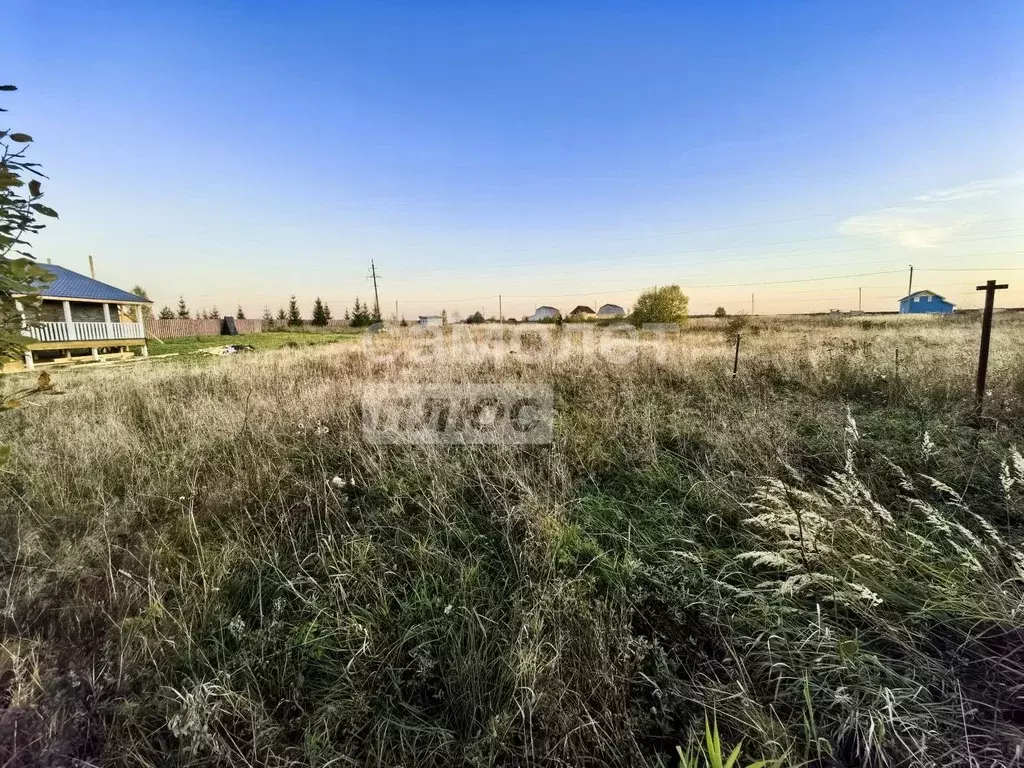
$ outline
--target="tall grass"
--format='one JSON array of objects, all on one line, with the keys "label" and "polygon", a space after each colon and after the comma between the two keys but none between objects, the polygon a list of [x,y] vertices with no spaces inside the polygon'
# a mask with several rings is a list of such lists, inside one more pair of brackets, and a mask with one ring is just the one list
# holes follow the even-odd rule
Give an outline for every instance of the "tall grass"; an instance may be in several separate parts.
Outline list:
[{"label": "tall grass", "polygon": [[[0,481],[3,633],[0,644],[0,760],[29,764],[282,766],[287,765],[675,765],[722,759],[790,765],[1017,765],[1024,735],[1021,524],[1024,511],[1024,365],[1015,344],[1024,322],[999,317],[984,430],[975,429],[971,388],[977,329],[970,324],[934,322],[761,322],[744,330],[739,377],[730,376],[734,339],[710,321],[668,341],[640,340],[635,360],[619,366],[586,349],[513,355],[500,345],[421,350],[402,338],[386,341],[388,354],[342,345],[241,355],[196,366],[164,363],[60,374],[54,394],[4,416],[0,438],[15,448]],[[362,439],[358,403],[362,391],[395,380],[447,385],[511,381],[548,381],[556,391],[555,442],[549,446],[384,446]]]}]

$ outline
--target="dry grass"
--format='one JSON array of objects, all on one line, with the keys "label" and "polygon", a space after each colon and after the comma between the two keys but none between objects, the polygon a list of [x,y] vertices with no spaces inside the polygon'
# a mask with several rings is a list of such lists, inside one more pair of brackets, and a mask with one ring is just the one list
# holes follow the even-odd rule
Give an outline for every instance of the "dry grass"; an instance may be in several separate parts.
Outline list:
[{"label": "dry grass", "polygon": [[[675,765],[677,751],[715,718],[725,743],[743,743],[743,756],[822,765],[1017,765],[1024,719],[1020,552],[1024,463],[1011,447],[1024,445],[1024,359],[1017,345],[1024,318],[997,317],[985,429],[971,426],[977,324],[961,318],[755,321],[744,328],[739,378],[731,379],[733,341],[722,322],[700,321],[676,339],[629,342],[613,361],[587,343],[514,342],[515,354],[477,329],[470,347],[438,341],[427,351],[407,338],[241,355],[197,365],[162,364],[60,374],[59,390],[3,417],[0,439],[15,449],[0,478],[3,633],[0,648],[0,685],[12,701],[0,716],[0,759],[12,764],[211,765]],[[555,442],[549,446],[380,446],[362,439],[358,403],[363,390],[396,381],[449,384],[542,380],[556,392]]]}]

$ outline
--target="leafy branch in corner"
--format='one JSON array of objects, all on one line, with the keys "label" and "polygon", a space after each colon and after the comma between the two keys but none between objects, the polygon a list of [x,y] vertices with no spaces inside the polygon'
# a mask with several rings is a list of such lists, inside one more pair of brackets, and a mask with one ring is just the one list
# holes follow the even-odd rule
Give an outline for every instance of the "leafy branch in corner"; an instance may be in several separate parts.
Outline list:
[{"label": "leafy branch in corner", "polygon": [[[14,358],[23,350],[22,324],[37,312],[39,304],[38,289],[52,278],[49,272],[36,264],[30,249],[30,238],[46,227],[39,217],[57,218],[57,212],[43,203],[42,179],[48,178],[40,171],[40,164],[28,161],[26,155],[32,136],[8,129],[0,131],[0,358]],[[14,85],[0,85],[0,92],[11,92],[17,90]]]}]

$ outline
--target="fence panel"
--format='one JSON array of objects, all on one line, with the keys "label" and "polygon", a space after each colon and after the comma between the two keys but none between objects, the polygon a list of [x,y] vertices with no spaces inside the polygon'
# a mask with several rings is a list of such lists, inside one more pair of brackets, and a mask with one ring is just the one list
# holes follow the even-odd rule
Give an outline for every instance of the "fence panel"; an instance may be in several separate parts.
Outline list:
[{"label": "fence panel", "polygon": [[[164,320],[155,318],[148,321],[146,325],[147,335],[161,339],[186,337],[191,336],[217,335],[221,333],[222,321],[218,319],[211,320],[193,319],[170,319]],[[259,319],[244,319],[240,320],[236,318],[235,322],[238,333],[259,333],[263,331],[263,321]]]}]

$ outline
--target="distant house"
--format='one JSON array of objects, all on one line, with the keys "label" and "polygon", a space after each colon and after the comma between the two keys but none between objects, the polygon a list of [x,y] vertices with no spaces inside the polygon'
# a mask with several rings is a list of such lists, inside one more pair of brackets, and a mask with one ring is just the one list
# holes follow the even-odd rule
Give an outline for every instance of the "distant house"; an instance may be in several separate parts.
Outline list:
[{"label": "distant house", "polygon": [[599,309],[597,313],[599,318],[605,318],[624,317],[626,314],[624,308],[618,305],[610,304],[604,304]]},{"label": "distant house", "polygon": [[33,340],[25,344],[24,365],[31,370],[37,362],[51,362],[61,357],[72,358],[76,352],[86,351],[97,361],[101,350],[114,349],[126,351],[131,347],[138,347],[143,357],[148,354],[142,309],[152,302],[137,295],[57,265],[38,264],[52,275],[53,279],[41,289],[38,320],[27,317],[20,303],[16,305],[25,322],[23,333]]},{"label": "distant house", "polygon": [[421,327],[439,327],[443,325],[443,317],[439,316],[419,316],[418,325]]},{"label": "distant house", "polygon": [[955,304],[941,296],[929,290],[918,290],[899,300],[899,313],[904,314],[919,314],[930,313],[949,314],[954,311]]},{"label": "distant house", "polygon": [[556,319],[560,314],[558,309],[547,305],[538,307],[534,313],[526,319],[529,322],[538,322],[547,319]]},{"label": "distant house", "polygon": [[596,314],[593,309],[585,305],[577,305],[569,314],[570,317],[575,318],[584,319],[596,316]]}]

